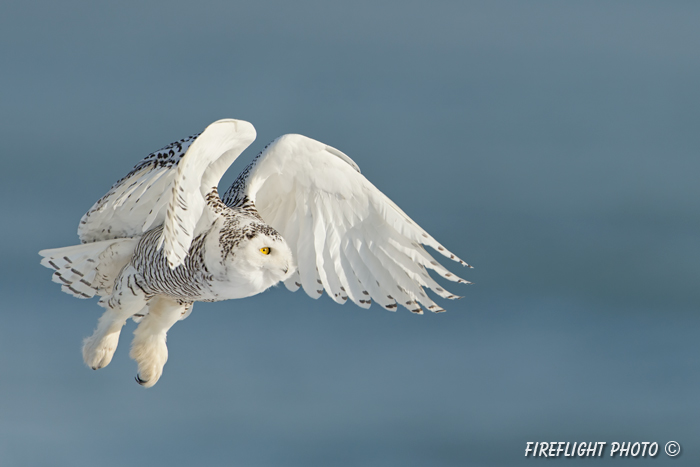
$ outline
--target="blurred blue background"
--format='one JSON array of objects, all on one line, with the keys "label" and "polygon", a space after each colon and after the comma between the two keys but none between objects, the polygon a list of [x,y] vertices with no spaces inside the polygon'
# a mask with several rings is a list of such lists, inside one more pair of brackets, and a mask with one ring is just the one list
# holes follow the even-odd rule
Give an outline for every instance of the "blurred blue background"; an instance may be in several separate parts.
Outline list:
[{"label": "blurred blue background", "polygon": [[[4,466],[121,466],[133,463],[174,466],[493,466],[542,464],[546,460],[523,457],[526,441],[606,441],[651,441],[662,444],[656,459],[634,461],[646,465],[697,465],[700,460],[699,274],[700,244],[700,2],[421,1],[205,1],[29,2],[6,0],[0,6],[0,136],[3,142],[0,198],[3,220],[0,347],[0,464]],[[80,341],[91,333],[102,310],[93,301],[80,301],[62,293],[39,262],[38,249],[77,244],[76,228],[81,215],[144,155],[226,116],[254,123],[259,138],[223,179],[225,187],[267,142],[284,133],[302,133],[343,150],[358,163],[367,177],[448,248],[476,267],[472,271],[449,266],[475,285],[448,287],[465,299],[441,303],[448,313],[423,316],[336,304],[326,297],[316,300],[278,288],[247,300],[196,304],[193,315],[169,332],[170,359],[158,384],[147,391],[134,383],[135,365],[127,356],[134,324],[127,325],[113,363],[94,373],[81,361]],[[682,455],[672,460],[662,452],[669,439],[682,444]]]}]

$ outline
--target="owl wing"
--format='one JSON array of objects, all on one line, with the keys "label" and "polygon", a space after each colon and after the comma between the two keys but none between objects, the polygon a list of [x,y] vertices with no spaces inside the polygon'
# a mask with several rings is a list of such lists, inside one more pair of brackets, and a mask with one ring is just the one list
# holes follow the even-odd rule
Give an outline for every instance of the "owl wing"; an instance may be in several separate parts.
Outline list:
[{"label": "owl wing", "polygon": [[208,227],[206,216],[216,216],[211,210],[205,208],[207,195],[215,190],[223,174],[244,149],[255,139],[256,133],[252,124],[241,120],[225,119],[212,123],[201,134],[185,138],[147,156],[125,177],[118,181],[81,219],[78,230],[78,235],[83,243],[141,235],[150,228],[163,224],[164,228],[160,240],[171,269],[183,262],[193,238],[202,230]]},{"label": "owl wing", "polygon": [[223,197],[225,203],[232,206],[252,201],[265,221],[281,233],[291,248],[298,270],[284,283],[288,289],[294,291],[301,287],[311,298],[318,298],[324,290],[335,302],[344,303],[348,298],[361,307],[368,308],[373,300],[389,310],[395,310],[399,304],[416,313],[422,313],[421,304],[433,312],[445,311],[429,298],[425,292],[426,287],[445,298],[460,298],[444,290],[428,273],[429,268],[450,281],[468,283],[440,265],[422,246],[428,245],[443,255],[463,265],[469,266],[445,248],[412,220],[393,202],[365,178],[356,164],[341,151],[301,135],[285,135],[272,142],[239,177]]}]

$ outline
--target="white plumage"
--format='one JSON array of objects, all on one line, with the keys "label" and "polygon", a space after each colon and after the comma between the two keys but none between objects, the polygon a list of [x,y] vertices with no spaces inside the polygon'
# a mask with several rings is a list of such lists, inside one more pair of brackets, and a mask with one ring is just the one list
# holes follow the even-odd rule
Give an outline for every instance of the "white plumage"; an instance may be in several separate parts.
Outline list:
[{"label": "white plumage", "polygon": [[81,218],[78,232],[82,245],[41,251],[43,265],[55,270],[53,278],[66,292],[83,299],[98,295],[105,311],[94,334],[85,340],[83,354],[86,363],[96,370],[110,363],[123,325],[129,317],[139,321],[130,353],[140,366],[136,381],[147,387],[156,383],[167,359],[166,332],[178,320],[190,315],[194,301],[216,301],[256,295],[282,280],[291,292],[301,288],[314,299],[325,291],[338,304],[349,300],[366,309],[373,301],[392,311],[400,304],[415,313],[444,311],[427,296],[425,287],[447,299],[459,298],[440,287],[427,272],[428,268],[450,281],[468,283],[445,269],[422,247],[426,244],[448,258],[468,266],[429,235],[362,175],[358,166],[341,151],[301,135],[284,135],[268,145],[238,177],[220,200],[216,186],[229,166],[255,138],[256,133],[250,122],[228,119],[212,123],[203,133],[175,142],[143,159]]}]

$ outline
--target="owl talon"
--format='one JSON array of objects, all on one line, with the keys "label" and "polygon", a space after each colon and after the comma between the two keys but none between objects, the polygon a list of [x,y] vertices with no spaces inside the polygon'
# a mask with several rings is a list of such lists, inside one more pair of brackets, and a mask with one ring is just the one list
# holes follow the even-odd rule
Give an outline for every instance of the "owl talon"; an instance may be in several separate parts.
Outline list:
[{"label": "owl talon", "polygon": [[137,372],[137,374],[135,377],[136,382],[140,385],[142,386],[148,383],[148,381],[147,380],[143,380],[141,379],[139,374]]}]

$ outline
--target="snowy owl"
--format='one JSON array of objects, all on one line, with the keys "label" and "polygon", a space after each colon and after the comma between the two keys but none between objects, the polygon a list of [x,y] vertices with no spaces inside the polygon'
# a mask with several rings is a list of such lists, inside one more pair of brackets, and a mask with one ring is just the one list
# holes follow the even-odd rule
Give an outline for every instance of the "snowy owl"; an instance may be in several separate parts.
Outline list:
[{"label": "snowy owl", "polygon": [[275,139],[252,161],[220,199],[216,187],[230,165],[257,136],[251,123],[227,118],[210,124],[201,134],[177,141],[143,159],[82,217],[78,230],[81,245],[40,251],[42,265],[55,270],[52,278],[66,292],[78,298],[101,297],[98,304],[105,309],[92,336],[83,340],[83,361],[94,370],[108,366],[116,349],[122,327],[130,317],[137,322],[130,355],[138,364],[137,382],[147,388],[156,384],[167,360],[166,332],[177,322],[190,315],[194,301],[220,301],[257,295],[282,280],[291,292],[301,288],[314,299],[324,292],[340,305],[349,300],[366,309],[374,302],[391,311],[401,305],[415,313],[444,311],[426,295],[424,287],[447,299],[460,298],[442,289],[428,273],[428,268],[450,281],[468,283],[441,266],[422,246],[428,245],[446,257],[469,266],[437,242],[364,177],[356,163],[341,151],[309,138],[292,134]]}]

